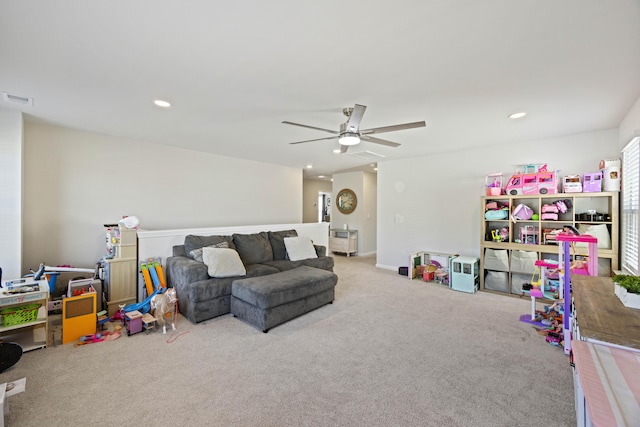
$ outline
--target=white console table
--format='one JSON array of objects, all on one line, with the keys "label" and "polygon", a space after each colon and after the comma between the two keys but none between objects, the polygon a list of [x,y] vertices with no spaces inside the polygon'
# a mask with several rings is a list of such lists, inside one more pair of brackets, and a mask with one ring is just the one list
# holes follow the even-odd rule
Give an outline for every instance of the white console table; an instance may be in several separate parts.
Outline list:
[{"label": "white console table", "polygon": [[353,253],[357,253],[358,243],[358,231],[349,229],[330,229],[329,244],[329,250],[333,252],[346,253],[348,257]]}]

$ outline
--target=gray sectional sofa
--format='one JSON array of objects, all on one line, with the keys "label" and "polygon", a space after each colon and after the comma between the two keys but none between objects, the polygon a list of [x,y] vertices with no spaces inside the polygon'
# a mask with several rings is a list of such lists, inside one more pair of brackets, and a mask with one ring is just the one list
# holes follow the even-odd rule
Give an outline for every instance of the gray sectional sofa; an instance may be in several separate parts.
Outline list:
[{"label": "gray sectional sofa", "polygon": [[[166,273],[168,285],[176,289],[180,313],[195,324],[231,312],[231,300],[233,284],[236,280],[275,275],[269,282],[278,282],[278,273],[295,270],[287,274],[289,283],[291,276],[310,276],[299,278],[297,287],[303,289],[290,293],[303,302],[288,301],[291,307],[298,307],[292,313],[290,308],[285,316],[289,319],[308,311],[333,301],[333,289],[338,279],[333,273],[334,259],[326,255],[326,247],[314,245],[317,257],[293,261],[288,258],[284,238],[297,236],[296,230],[274,231],[249,234],[234,234],[230,236],[186,236],[184,244],[173,247],[173,256],[166,258]],[[228,277],[210,277],[208,267],[199,257],[204,247],[226,246],[237,251],[246,271],[244,275]],[[323,275],[323,282],[333,281],[333,286],[324,286],[322,299],[313,294],[315,287],[305,285],[305,281],[317,281],[321,279],[312,277],[315,269],[331,272],[332,278]],[[267,327],[275,326],[272,320],[262,324],[252,323],[266,332]],[[313,267],[313,271],[298,267]]]}]

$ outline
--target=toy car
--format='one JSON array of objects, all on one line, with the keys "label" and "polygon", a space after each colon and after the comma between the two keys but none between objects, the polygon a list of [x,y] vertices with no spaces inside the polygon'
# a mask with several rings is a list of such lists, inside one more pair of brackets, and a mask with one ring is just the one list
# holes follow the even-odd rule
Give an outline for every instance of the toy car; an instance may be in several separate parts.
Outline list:
[{"label": "toy car", "polygon": [[556,172],[549,172],[545,170],[536,173],[524,174],[514,174],[508,181],[505,190],[506,193],[510,195],[535,194],[556,194],[558,186]]},{"label": "toy car", "polygon": [[558,333],[550,331],[547,335],[546,340],[549,343],[553,345],[559,345],[559,344],[562,340],[561,336]]}]

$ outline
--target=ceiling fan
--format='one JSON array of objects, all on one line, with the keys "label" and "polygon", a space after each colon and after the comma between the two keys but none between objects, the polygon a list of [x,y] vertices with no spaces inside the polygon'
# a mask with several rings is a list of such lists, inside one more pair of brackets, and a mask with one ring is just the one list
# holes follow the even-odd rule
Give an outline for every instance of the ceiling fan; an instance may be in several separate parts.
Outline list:
[{"label": "ceiling fan", "polygon": [[298,144],[316,141],[337,139],[340,145],[340,153],[345,153],[349,146],[359,144],[362,140],[387,146],[394,147],[400,146],[401,144],[372,136],[370,135],[382,133],[421,127],[426,127],[425,121],[416,122],[373,128],[360,130],[360,123],[367,107],[356,103],[354,107],[347,107],[343,109],[343,114],[347,117],[347,121],[339,126],[341,130],[337,131],[286,121],[281,123],[327,132],[333,134],[333,136],[322,138],[294,142],[289,144]]}]

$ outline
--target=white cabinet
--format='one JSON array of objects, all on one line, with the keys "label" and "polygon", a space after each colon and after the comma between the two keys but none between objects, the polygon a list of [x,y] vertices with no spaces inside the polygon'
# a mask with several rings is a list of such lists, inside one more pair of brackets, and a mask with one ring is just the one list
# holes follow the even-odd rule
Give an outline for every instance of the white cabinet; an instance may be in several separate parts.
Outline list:
[{"label": "white cabinet", "polygon": [[[30,292],[20,293],[11,293],[9,286],[5,283],[0,293],[0,308],[3,313],[2,318],[3,322],[0,328],[0,337],[5,341],[18,343],[26,351],[46,347],[48,334],[48,311],[49,287],[46,278],[35,282],[31,279],[24,279],[26,283],[20,284],[36,289]],[[31,311],[15,310],[33,304],[40,304],[37,313]],[[19,319],[29,319],[24,322],[18,323]]]},{"label": "white cabinet", "polygon": [[345,253],[349,256],[353,253],[353,254],[357,253],[358,243],[358,234],[357,230],[341,229],[330,229],[329,244],[329,248],[330,252]]},{"label": "white cabinet", "polygon": [[137,270],[137,258],[113,258],[105,262],[104,295],[109,317],[113,316],[121,304],[128,305],[136,302]]},{"label": "white cabinet", "polygon": [[103,264],[104,272],[104,299],[106,303],[109,316],[113,316],[122,304],[127,305],[135,303],[137,299],[137,279],[138,275],[137,260],[137,230],[131,229],[120,228],[114,230],[113,237],[110,237],[108,232],[108,249],[111,254],[115,255],[113,258],[105,260]]}]

